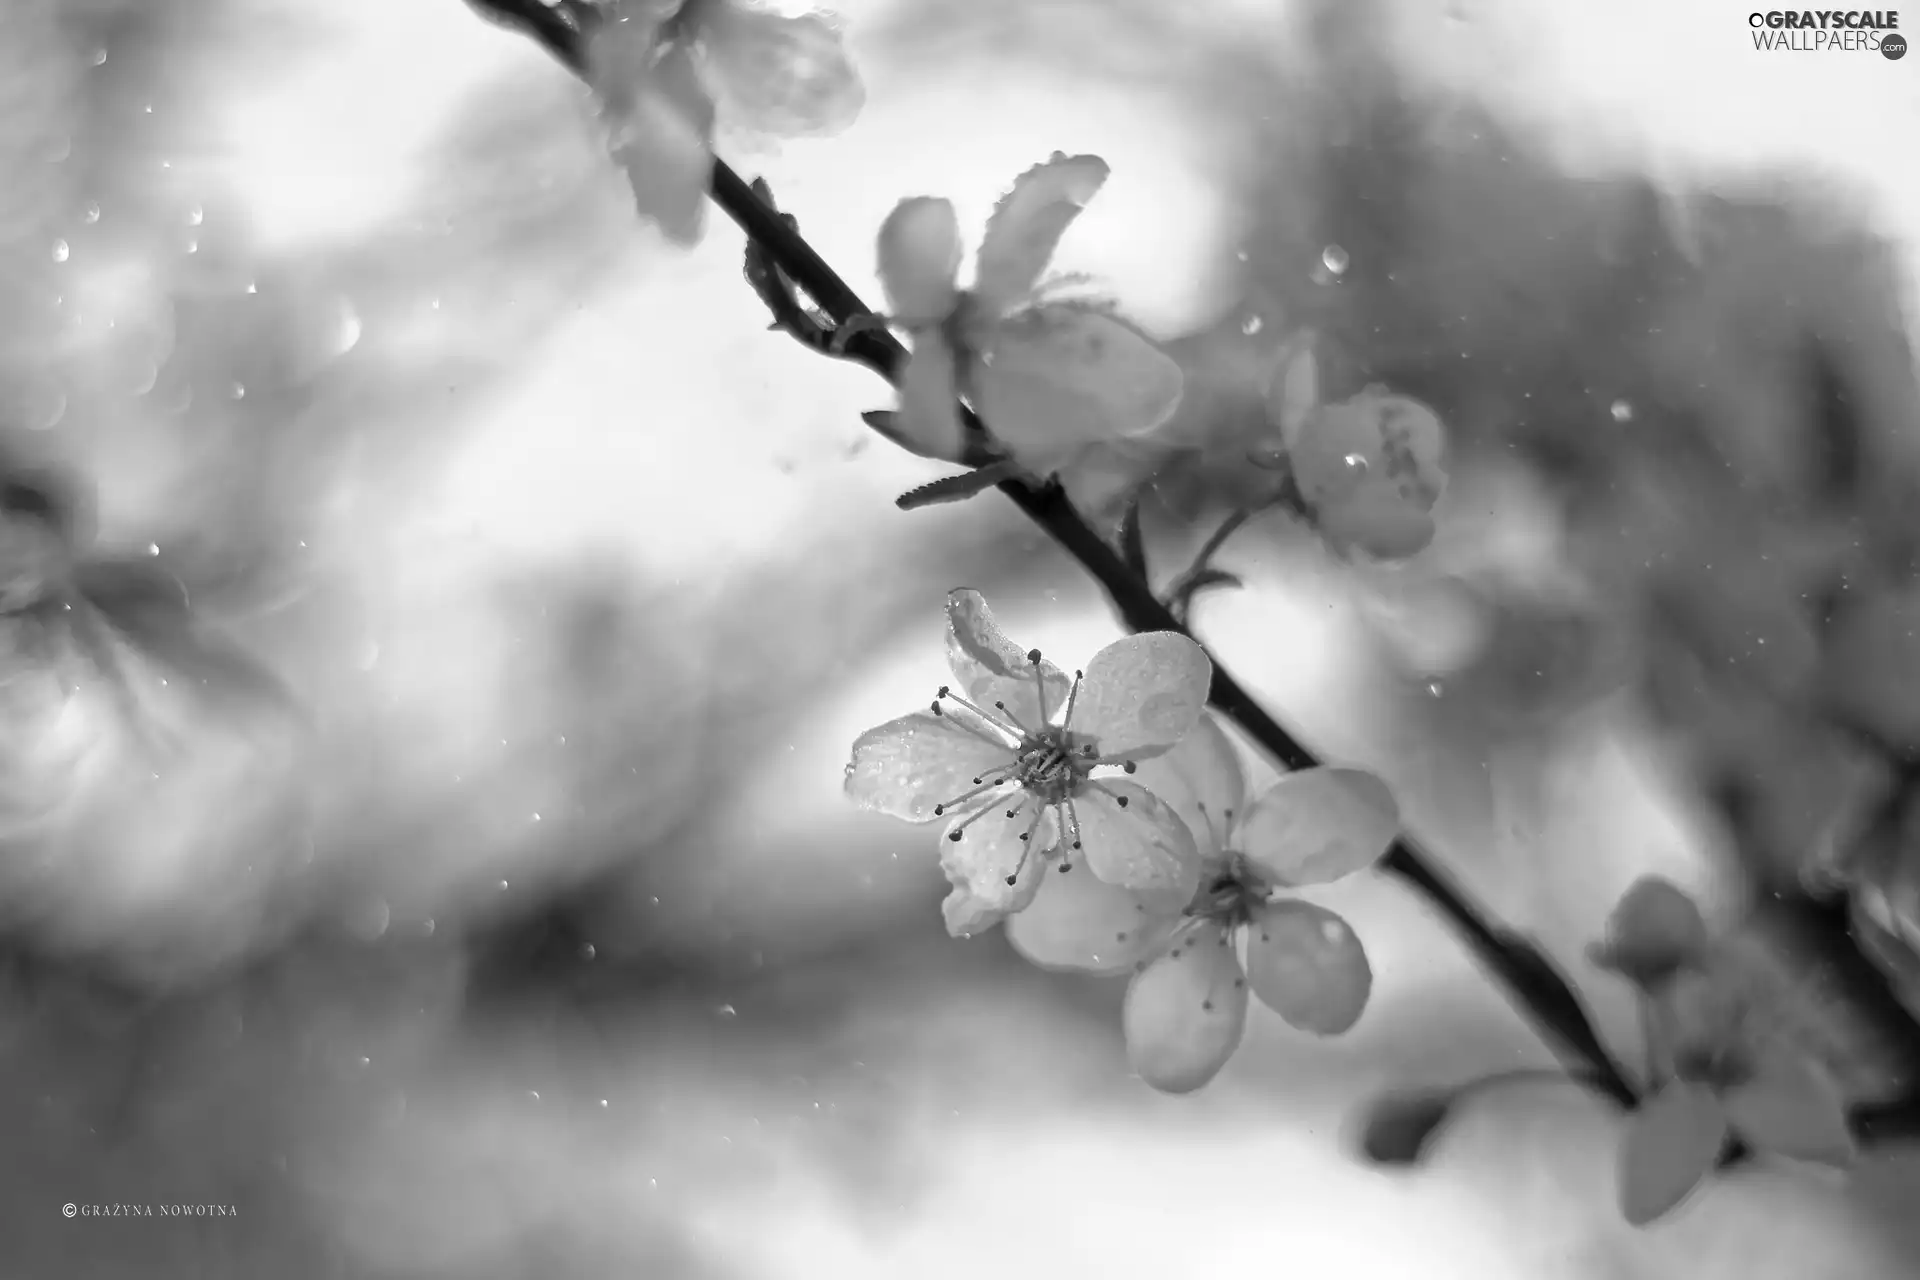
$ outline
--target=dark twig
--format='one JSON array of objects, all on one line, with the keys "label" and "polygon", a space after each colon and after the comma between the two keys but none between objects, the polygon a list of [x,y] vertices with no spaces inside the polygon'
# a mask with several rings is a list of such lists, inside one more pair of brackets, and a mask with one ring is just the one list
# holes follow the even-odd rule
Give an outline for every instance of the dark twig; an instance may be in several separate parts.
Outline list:
[{"label": "dark twig", "polygon": [[[1412,885],[1454,924],[1475,956],[1502,981],[1554,1045],[1592,1071],[1604,1092],[1630,1106],[1637,1096],[1596,1033],[1572,988],[1530,940],[1492,923],[1406,839],[1392,846],[1381,866]],[[1059,486],[1006,481],[996,487],[1104,586],[1122,620],[1133,632],[1186,631],[1145,580],[1130,569],[1117,551],[1082,519]],[[874,313],[783,217],[725,162],[716,159],[710,195],[778,269],[780,274],[803,290],[837,326]],[[1319,762],[1215,660],[1210,701],[1287,769],[1309,769]],[[568,24],[532,20],[528,11],[547,8],[537,0],[466,0],[470,4],[533,36],[565,65],[579,73],[585,65],[583,34]],[[907,353],[885,330],[868,330],[847,343],[848,353],[896,382]],[[977,420],[968,412],[969,427],[980,432]]]},{"label": "dark twig", "polygon": [[[1572,1071],[1583,1084],[1629,1108],[1637,1103],[1636,1093],[1597,1035],[1571,985],[1527,938],[1493,923],[1429,862],[1411,841],[1394,844],[1382,866],[1410,884],[1454,925],[1473,954],[1496,976],[1556,1049],[1575,1060]],[[749,275],[783,327],[795,333],[795,314],[786,304],[796,288],[813,300],[821,314],[809,313],[795,300],[801,334],[816,334],[830,321],[836,333],[874,314],[800,235],[795,225],[725,163],[715,160],[710,196],[747,234],[758,269],[750,264]],[[1058,484],[1034,485],[1011,479],[996,486],[1104,586],[1124,623],[1135,632],[1187,630],[1154,593],[1131,552],[1124,555],[1081,519]],[[579,2],[550,6],[538,0],[466,0],[472,7],[531,36],[576,74],[584,69],[584,37],[595,12]],[[1276,760],[1292,770],[1319,763],[1217,663],[1209,700]],[[861,327],[835,350],[866,365],[896,383],[907,352],[885,328]],[[1914,1132],[1920,1124],[1912,1108],[1903,1106],[1856,1112],[1856,1127],[1863,1139]],[[965,463],[973,467],[995,460],[977,418],[967,412],[968,436],[981,446]],[[768,298],[767,285],[780,285],[780,296]]]}]

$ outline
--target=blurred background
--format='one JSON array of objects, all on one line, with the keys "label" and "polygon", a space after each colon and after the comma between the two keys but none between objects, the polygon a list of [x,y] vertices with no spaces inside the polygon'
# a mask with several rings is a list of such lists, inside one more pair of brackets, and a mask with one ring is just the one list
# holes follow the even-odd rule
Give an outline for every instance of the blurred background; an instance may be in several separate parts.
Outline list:
[{"label": "blurred background", "polygon": [[[21,1277],[1157,1276],[1197,1266],[1429,1277],[1908,1276],[1920,1261],[1914,1160],[1876,1151],[1849,1185],[1774,1166],[1731,1174],[1670,1225],[1633,1233],[1612,1206],[1613,1112],[1568,1085],[1518,1085],[1469,1106],[1419,1170],[1373,1169],[1356,1154],[1358,1121],[1382,1095],[1549,1059],[1423,904],[1385,880],[1326,890],[1363,936],[1377,973],[1373,1006],[1349,1037],[1310,1044],[1256,1013],[1244,1049],[1210,1090],[1170,1100],[1130,1077],[1117,1033],[1121,983],[1035,973],[994,937],[947,939],[933,834],[849,810],[839,772],[855,735],[920,703],[943,678],[941,602],[951,586],[979,587],[1023,643],[1088,655],[1118,632],[1093,585],[997,495],[902,515],[892,497],[941,473],[861,427],[887,389],[776,335],[740,275],[742,237],[721,219],[685,254],[638,225],[582,88],[532,44],[449,0],[0,1],[0,439],[9,587],[78,555],[73,581],[166,583],[206,632],[189,643],[171,603],[150,632],[101,640],[8,612],[0,840],[0,1276]],[[1649,870],[1685,883],[1727,922],[1759,900],[1817,936],[1789,957],[1826,974],[1847,900],[1808,892],[1824,867],[1876,929],[1878,967],[1845,978],[1867,1009],[1836,1031],[1863,1097],[1903,1087],[1909,1029],[1871,987],[1906,962],[1918,882],[1894,785],[1920,718],[1908,689],[1916,399],[1909,327],[1920,183],[1885,145],[1916,112],[1912,65],[1869,55],[1756,53],[1738,17],[1706,3],[973,3],[849,0],[841,9],[869,103],[838,138],[722,144],[871,300],[873,229],[901,195],[948,195],[972,236],[1010,179],[1055,149],[1103,154],[1114,173],[1055,261],[1097,275],[1189,368],[1188,416],[1227,424],[1254,414],[1281,334],[1316,330],[1330,396],[1379,380],[1439,408],[1456,448],[1436,546],[1396,572],[1339,566],[1276,517],[1255,521],[1221,557],[1249,587],[1201,597],[1194,623],[1224,661],[1321,754],[1381,769],[1439,861],[1564,965],[1623,1054],[1637,1053],[1631,1005],[1580,958],[1622,888]],[[1145,516],[1155,559],[1170,574],[1227,509],[1209,487]],[[63,1219],[65,1202],[231,1204],[232,1219]],[[51,494],[64,540],[21,541],[19,516]]]}]

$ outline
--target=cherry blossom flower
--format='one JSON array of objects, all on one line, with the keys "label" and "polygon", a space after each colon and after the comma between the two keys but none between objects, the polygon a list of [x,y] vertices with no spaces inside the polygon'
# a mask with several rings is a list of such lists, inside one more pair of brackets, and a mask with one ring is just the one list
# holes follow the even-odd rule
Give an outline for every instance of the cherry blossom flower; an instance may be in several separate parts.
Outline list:
[{"label": "cherry blossom flower", "polygon": [[1651,1222],[1677,1207],[1711,1171],[1732,1135],[1758,1151],[1804,1161],[1845,1167],[1856,1154],[1839,1088],[1793,1028],[1790,996],[1736,951],[1711,939],[1696,905],[1677,886],[1649,877],[1632,886],[1609,920],[1607,940],[1593,951],[1595,962],[1628,978],[1642,992],[1653,1090],[1630,1117],[1619,1157],[1619,1196],[1623,1215],[1636,1226]]},{"label": "cherry blossom flower", "polygon": [[610,129],[609,148],[627,174],[640,214],[676,243],[690,246],[701,237],[716,125],[736,125],[757,133],[791,136],[835,133],[848,126],[864,104],[864,89],[842,47],[838,30],[820,15],[784,16],[745,0],[617,0],[589,36],[586,75]]},{"label": "cherry blossom flower", "polygon": [[1114,885],[1056,873],[1046,876],[1029,908],[1008,922],[1009,939],[1022,954],[1040,966],[1108,974],[1134,970],[1122,1018],[1129,1057],[1140,1076],[1160,1091],[1185,1094],[1216,1077],[1241,1041],[1248,1007],[1248,988],[1294,1028],[1327,1037],[1345,1032],[1357,1021],[1371,992],[1371,969],[1360,940],[1338,913],[1277,891],[1330,883],[1375,864],[1398,834],[1398,809],[1384,782],[1364,771],[1322,766],[1285,775],[1248,802],[1245,768],[1217,722],[1209,715],[1172,753],[1141,765],[1137,777],[1172,806],[1192,832],[1203,870],[1198,892],[1184,904],[1152,901]]},{"label": "cherry blossom flower", "polygon": [[1285,347],[1268,396],[1269,419],[1278,432],[1297,491],[1322,536],[1340,554],[1358,550],[1382,559],[1402,559],[1418,553],[1434,538],[1433,508],[1446,487],[1446,431],[1437,414],[1428,406],[1375,384],[1336,404],[1321,403],[1317,365],[1310,337],[1301,336]]},{"label": "cherry blossom flower", "polygon": [[1022,651],[999,630],[979,592],[958,589],[948,596],[948,659],[958,688],[943,685],[929,708],[872,729],[856,740],[846,772],[846,792],[859,806],[917,823],[948,820],[941,865],[954,888],[943,908],[950,932],[960,937],[981,931],[1031,904],[1048,866],[1138,893],[1153,902],[1186,902],[1199,879],[1192,835],[1166,803],[1137,782],[1094,770],[1111,767],[1128,773],[1176,745],[1198,723],[1211,680],[1211,664],[1202,648],[1177,632],[1144,633],[1115,640],[1070,678],[1036,650]]},{"label": "cherry blossom flower", "polygon": [[1098,156],[1058,154],[1020,176],[992,214],[981,243],[972,290],[956,288],[962,251],[956,214],[949,200],[930,197],[906,198],[889,214],[878,235],[878,270],[894,324],[908,333],[913,351],[900,381],[897,427],[909,446],[926,457],[959,459],[963,437],[956,397],[964,395],[996,439],[1026,470],[1044,477],[1074,463],[1096,446],[1147,434],[1169,421],[1180,401],[1184,378],[1178,365],[1140,332],[1098,304],[1048,295],[1039,282],[1063,233],[1105,182],[1110,169]]}]

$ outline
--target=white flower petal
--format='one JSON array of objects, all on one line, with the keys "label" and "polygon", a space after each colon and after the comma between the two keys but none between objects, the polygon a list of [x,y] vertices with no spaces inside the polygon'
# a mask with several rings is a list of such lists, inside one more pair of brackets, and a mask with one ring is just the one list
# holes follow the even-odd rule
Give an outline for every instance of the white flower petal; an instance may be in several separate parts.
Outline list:
[{"label": "white flower petal", "polygon": [[719,88],[729,122],[765,132],[789,137],[837,133],[852,123],[865,101],[864,87],[844,48],[840,32],[821,15],[786,16],[742,4],[710,0],[696,11],[700,26],[700,45],[713,81]]},{"label": "white flower petal", "polygon": [[603,92],[603,102],[610,131],[609,148],[625,171],[639,214],[677,244],[690,245],[700,238],[713,163],[714,106],[684,46],[672,45],[632,82]]},{"label": "white flower petal", "polygon": [[869,730],[856,740],[845,773],[845,792],[858,806],[912,822],[929,822],[940,816],[935,809],[977,789],[976,776],[1013,763],[1012,748],[985,740],[950,716],[919,711]]},{"label": "white flower petal", "polygon": [[1311,331],[1296,336],[1283,346],[1277,362],[1278,366],[1268,388],[1267,405],[1269,419],[1280,432],[1282,444],[1289,449],[1294,446],[1319,406],[1318,366]]},{"label": "white flower petal", "polygon": [[1048,716],[1056,716],[1065,703],[1072,684],[1064,672],[1045,658],[1038,665],[1038,680],[1027,649],[1020,648],[1000,630],[980,592],[969,589],[955,589],[948,596],[948,657],[951,670],[971,699],[985,710],[993,711],[995,702],[1004,701],[1012,715],[1031,730],[1042,720],[1039,681],[1044,681]]},{"label": "white flower petal", "polygon": [[992,314],[1000,315],[1018,305],[1031,294],[1066,228],[1100,189],[1109,175],[1109,167],[1099,156],[1058,154],[1020,175],[992,213],[979,249],[974,293]]},{"label": "white flower petal", "polygon": [[912,337],[912,349],[902,373],[898,390],[898,412],[893,425],[902,444],[921,456],[948,461],[958,461],[964,449],[964,429],[958,406],[954,355],[937,328],[916,330]]},{"label": "white flower petal", "polygon": [[1298,886],[1328,883],[1371,866],[1381,858],[1400,831],[1397,806],[1386,784],[1370,772],[1344,768],[1320,767],[1284,775],[1250,803],[1234,839],[1240,852],[1283,885]]},{"label": "white flower petal", "polygon": [[[978,932],[1009,914],[1023,909],[1034,900],[1046,871],[1046,856],[1059,840],[1052,812],[1042,810],[1023,792],[1011,789],[995,795],[989,804],[953,821],[940,842],[941,867],[956,892],[948,898],[945,910],[950,930],[958,936]],[[965,926],[956,928],[956,917]]]},{"label": "white flower petal", "polygon": [[1064,463],[1083,445],[1143,435],[1167,423],[1179,405],[1185,381],[1179,365],[1141,333],[1111,315],[1063,303],[1040,305],[992,323],[980,345],[980,357],[972,369],[972,403],[989,430],[1030,468],[1043,474]]},{"label": "white flower petal", "polygon": [[1343,1034],[1358,1021],[1370,996],[1373,973],[1361,943],[1345,919],[1331,911],[1296,899],[1256,906],[1249,924],[1246,971],[1255,995],[1294,1028],[1324,1036]]},{"label": "white flower petal", "polygon": [[1857,1151],[1847,1123],[1844,1101],[1830,1076],[1802,1054],[1783,1048],[1763,1058],[1752,1078],[1723,1092],[1722,1100],[1730,1127],[1756,1149],[1789,1158],[1843,1167],[1852,1164]]},{"label": "white flower petal", "polygon": [[1092,873],[1106,882],[1145,896],[1151,906],[1185,907],[1198,887],[1199,860],[1191,833],[1175,812],[1149,791],[1130,782],[1104,779],[1089,782],[1072,800],[1072,815],[1078,822],[1082,850],[1067,849],[1068,856],[1083,857]]},{"label": "white flower petal", "polygon": [[877,240],[878,272],[892,315],[906,323],[933,324],[952,313],[957,301],[955,281],[962,252],[956,215],[950,201],[931,197],[915,197],[900,201],[881,225]]},{"label": "white flower petal", "polygon": [[1130,982],[1123,1009],[1123,1027],[1130,1064],[1149,1085],[1165,1093],[1188,1093],[1212,1081],[1237,1048],[1244,1031],[1248,1000],[1246,983],[1227,930],[1211,920],[1182,933],[1168,952],[1146,965]]},{"label": "white flower petal", "polygon": [[1180,920],[1179,912],[1152,909],[1147,899],[1103,881],[1078,860],[1065,857],[1043,875],[1033,902],[1007,921],[1007,933],[1012,946],[1037,967],[1111,974],[1127,971],[1164,946],[1170,929]]},{"label": "white flower petal", "polygon": [[1618,1189],[1622,1214],[1631,1225],[1645,1225],[1677,1207],[1712,1169],[1725,1142],[1728,1127],[1718,1100],[1707,1086],[1676,1080],[1664,1086],[1628,1117],[1620,1154]]},{"label": "white flower petal", "polygon": [[1089,663],[1075,702],[1069,728],[1094,740],[1102,760],[1142,759],[1169,750],[1195,728],[1206,703],[1212,676],[1211,662],[1201,646],[1177,632],[1154,632],[1125,637],[1105,647]]},{"label": "white flower petal", "polygon": [[1213,714],[1204,712],[1193,730],[1167,753],[1141,761],[1131,778],[1171,806],[1187,824],[1203,862],[1227,849],[1229,833],[1246,804],[1247,778],[1243,760]]}]

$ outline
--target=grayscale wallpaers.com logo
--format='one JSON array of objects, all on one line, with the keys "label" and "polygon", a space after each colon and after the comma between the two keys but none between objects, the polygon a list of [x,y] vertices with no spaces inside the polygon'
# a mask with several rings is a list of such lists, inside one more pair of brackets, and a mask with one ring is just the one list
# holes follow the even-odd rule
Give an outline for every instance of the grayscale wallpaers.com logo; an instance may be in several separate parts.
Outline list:
[{"label": "grayscale wallpaers.com logo", "polygon": [[1769,11],[1749,13],[1748,21],[1756,50],[1809,52],[1846,51],[1878,52],[1888,60],[1899,60],[1907,51],[1907,41],[1898,31],[1900,24],[1898,11]]}]

